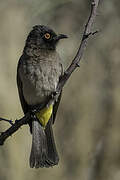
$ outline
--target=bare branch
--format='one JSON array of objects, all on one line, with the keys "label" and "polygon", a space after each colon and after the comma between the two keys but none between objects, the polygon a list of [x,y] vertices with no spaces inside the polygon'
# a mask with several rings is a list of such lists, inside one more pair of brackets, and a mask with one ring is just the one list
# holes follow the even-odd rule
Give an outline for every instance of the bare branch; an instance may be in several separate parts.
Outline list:
[{"label": "bare branch", "polygon": [[31,115],[30,117],[30,113],[27,113],[25,116],[18,120],[17,119],[13,125],[12,123],[12,126],[4,132],[1,133],[0,138],[0,145],[3,145],[5,140],[15,132],[23,125],[28,123],[30,119]]},{"label": "bare branch", "polygon": [[[90,36],[91,36],[97,33],[99,31],[92,32],[92,30],[93,24],[95,19],[98,6],[100,0],[91,0],[91,9],[89,17],[87,23],[86,23],[82,38],[78,51],[76,55],[71,64],[64,73],[62,77],[61,77],[57,87],[56,92],[52,93],[50,97],[49,96],[47,100],[42,106],[40,105],[34,106],[32,110],[39,111],[44,107],[45,107],[50,104],[51,101],[55,101],[58,96],[59,92],[60,93],[68,79],[69,79],[73,71],[78,67],[80,67],[80,61],[82,57],[88,40]],[[4,141],[15,132],[23,125],[28,123],[30,119],[30,112],[24,116],[24,117],[19,120],[18,120],[7,130],[0,135],[0,145],[3,145]],[[10,123],[9,121],[4,119],[4,120],[9,122]]]},{"label": "bare branch", "polygon": [[2,118],[0,118],[0,121],[5,121],[9,123],[11,125],[13,125],[13,121],[11,120],[6,119]]},{"label": "bare branch", "polygon": [[64,74],[61,78],[60,82],[59,82],[57,90],[60,91],[62,89],[66,82],[68,80],[72,73],[78,66],[83,55],[87,42],[90,36],[93,35],[99,31],[97,31],[93,32],[95,33],[91,32],[96,15],[99,2],[99,0],[91,0],[91,10],[90,15],[86,24],[85,27],[81,42],[77,53],[71,64],[67,69]]}]

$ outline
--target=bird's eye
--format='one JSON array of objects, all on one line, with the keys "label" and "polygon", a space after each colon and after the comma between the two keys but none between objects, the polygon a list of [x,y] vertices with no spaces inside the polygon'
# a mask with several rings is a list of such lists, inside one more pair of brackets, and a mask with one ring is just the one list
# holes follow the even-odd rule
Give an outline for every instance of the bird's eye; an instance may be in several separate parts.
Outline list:
[{"label": "bird's eye", "polygon": [[46,40],[47,38],[47,40],[51,38],[51,35],[48,33],[47,32],[44,36]]}]

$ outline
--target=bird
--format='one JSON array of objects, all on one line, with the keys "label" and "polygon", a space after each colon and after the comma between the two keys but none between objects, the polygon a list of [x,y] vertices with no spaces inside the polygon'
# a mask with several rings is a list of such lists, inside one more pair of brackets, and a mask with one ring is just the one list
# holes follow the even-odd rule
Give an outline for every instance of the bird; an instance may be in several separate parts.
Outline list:
[{"label": "bird", "polygon": [[58,34],[53,30],[49,27],[44,25],[35,25],[30,32],[27,37],[23,51],[22,55],[18,61],[17,72],[17,84],[19,97],[24,114],[31,112],[31,118],[29,122],[30,130],[32,137],[32,144],[29,162],[31,168],[35,168],[52,167],[58,164],[59,160],[59,156],[56,147],[53,131],[53,125],[55,121],[56,115],[61,98],[62,90],[59,94],[55,102],[53,101],[47,106],[38,111],[32,111],[36,107],[41,105],[45,103],[45,102],[51,94],[55,92],[60,78],[63,74],[63,67],[61,59],[56,49],[58,42],[62,39],[67,38],[67,35],[62,34]]}]

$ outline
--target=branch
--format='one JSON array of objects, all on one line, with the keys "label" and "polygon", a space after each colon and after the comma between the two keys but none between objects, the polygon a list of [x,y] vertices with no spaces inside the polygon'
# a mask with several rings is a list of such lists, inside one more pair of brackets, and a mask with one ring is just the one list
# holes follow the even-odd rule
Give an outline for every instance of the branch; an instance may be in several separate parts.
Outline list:
[{"label": "branch", "polygon": [[[80,67],[80,65],[79,64],[82,57],[88,40],[90,36],[91,36],[97,33],[97,31],[93,32],[91,30],[93,26],[93,25],[96,15],[97,10],[99,3],[100,0],[91,0],[91,9],[89,17],[87,23],[86,23],[82,38],[78,51],[76,55],[71,64],[64,73],[62,77],[61,77],[57,87],[56,92],[52,93],[50,97],[49,96],[47,100],[44,104],[35,106],[33,107],[33,111],[39,111],[44,107],[48,106],[51,102],[51,101],[55,101],[57,98],[59,93],[60,93],[68,79],[69,79],[73,71],[78,67]],[[30,112],[29,112],[22,118],[16,121],[15,122],[12,126],[0,135],[0,145],[3,145],[5,140],[15,132],[23,125],[28,123],[30,120],[30,116],[31,118]],[[6,120],[2,118],[0,120],[8,121],[10,124],[9,120]]]},{"label": "branch", "polygon": [[5,121],[9,123],[11,125],[13,125],[13,121],[11,120],[6,119],[2,118],[0,118],[0,121]]},{"label": "branch", "polygon": [[87,42],[90,36],[95,34],[99,31],[92,32],[91,30],[93,26],[94,21],[96,16],[97,10],[99,4],[99,0],[91,0],[91,9],[89,17],[87,23],[86,23],[82,38],[78,51],[76,55],[71,64],[64,73],[64,74],[61,78],[60,82],[59,82],[57,90],[59,91],[62,90],[62,89],[66,82],[69,78],[74,70],[78,67],[80,67],[80,65],[79,64],[84,52]]},{"label": "branch", "polygon": [[[1,133],[0,138],[0,145],[3,145],[5,140],[15,132],[23,125],[28,123],[31,117],[30,113],[27,113],[25,116],[18,120],[16,120],[14,124],[12,122],[12,126],[4,132]],[[8,122],[10,121],[2,118],[0,118],[0,121],[4,120],[2,121],[8,121]]]}]

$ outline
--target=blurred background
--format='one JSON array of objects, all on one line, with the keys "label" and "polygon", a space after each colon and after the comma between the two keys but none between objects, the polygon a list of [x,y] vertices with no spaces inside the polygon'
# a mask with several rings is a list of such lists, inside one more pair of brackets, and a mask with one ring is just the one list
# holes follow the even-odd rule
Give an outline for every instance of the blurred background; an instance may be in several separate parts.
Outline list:
[{"label": "blurred background", "polygon": [[[0,180],[6,180],[10,179],[15,180],[49,180],[116,180],[120,180],[120,93],[120,7],[120,2],[117,0],[112,1],[101,1],[98,11],[98,15],[94,26],[94,30],[99,29],[99,33],[90,39],[83,57],[81,63],[80,69],[76,70],[65,86],[61,102],[54,127],[55,137],[60,159],[59,165],[55,167],[47,169],[29,169],[29,158],[31,146],[31,137],[28,126],[24,126],[5,142],[4,146],[0,146]],[[34,25],[39,24],[50,25],[56,32],[66,34],[70,37],[59,44],[57,49],[61,56],[65,69],[70,63],[76,54],[82,35],[83,31],[90,9],[90,0],[41,0],[6,0],[0,2],[0,117],[8,118],[13,120],[21,118],[23,115],[19,101],[16,83],[16,71],[18,60],[22,53],[27,35]],[[5,122],[0,122],[0,131],[2,132],[10,126]]]}]

